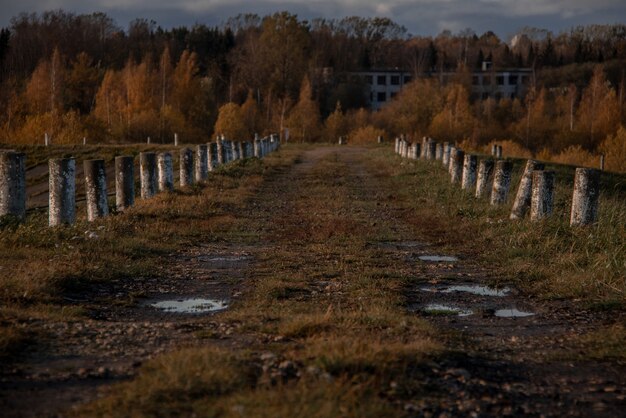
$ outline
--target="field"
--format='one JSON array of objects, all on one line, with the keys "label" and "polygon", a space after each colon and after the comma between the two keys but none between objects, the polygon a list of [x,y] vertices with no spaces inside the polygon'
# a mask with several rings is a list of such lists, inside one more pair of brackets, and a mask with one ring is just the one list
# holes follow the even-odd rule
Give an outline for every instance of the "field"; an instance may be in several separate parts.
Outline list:
[{"label": "field", "polygon": [[[139,202],[131,210],[88,224],[81,206],[77,223],[72,227],[48,228],[46,210],[32,209],[25,223],[5,222],[0,229],[0,410],[3,416],[42,416],[60,413],[71,416],[407,416],[474,415],[615,416],[626,407],[626,228],[626,175],[603,173],[599,223],[586,229],[568,227],[573,167],[555,165],[557,184],[554,216],[544,222],[509,221],[510,204],[495,208],[454,186],[439,162],[401,160],[389,144],[366,146],[288,145],[264,159],[240,160],[209,174],[208,182]],[[139,152],[139,148],[85,147],[47,149],[25,147],[31,168],[39,167],[50,155],[101,156],[110,163],[114,155]],[[206,313],[172,313],[154,308],[155,302],[208,298],[217,311]],[[524,162],[516,159],[511,194],[515,193]],[[28,185],[45,182],[45,173]]]}]

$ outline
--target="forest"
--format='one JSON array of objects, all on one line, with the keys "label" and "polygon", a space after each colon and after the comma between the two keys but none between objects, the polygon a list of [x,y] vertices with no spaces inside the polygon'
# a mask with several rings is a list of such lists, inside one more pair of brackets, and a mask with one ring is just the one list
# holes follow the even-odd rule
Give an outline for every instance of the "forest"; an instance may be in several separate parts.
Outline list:
[{"label": "forest", "polygon": [[[389,138],[402,134],[418,139],[425,135],[459,143],[466,149],[486,150],[495,141],[503,145],[506,154],[597,167],[600,153],[605,155],[606,170],[626,171],[626,114],[624,92],[626,80],[626,25],[588,25],[557,33],[531,27],[521,28],[512,40],[501,39],[492,32],[477,34],[469,28],[456,34],[446,30],[433,37],[412,35],[402,26],[386,18],[301,19],[285,11],[265,16],[247,14],[233,17],[217,28],[201,24],[165,29],[152,20],[136,19],[125,30],[104,13],[76,14],[60,10],[36,14],[22,14],[12,18],[10,26],[0,30],[0,143],[42,143],[45,134],[56,144],[81,143],[84,138],[91,143],[145,142],[148,137],[155,143],[171,143],[175,132],[187,143],[205,142],[218,133],[237,139],[289,129],[291,141],[334,141],[341,135],[355,143],[373,141],[379,134]],[[479,98],[471,96],[471,73],[479,70],[483,61],[491,62],[494,69],[529,68],[532,75],[526,96],[513,98]],[[413,81],[378,112],[368,111],[363,82],[350,74],[371,69],[401,69],[411,73]],[[439,74],[455,72],[454,80],[443,82]]]}]

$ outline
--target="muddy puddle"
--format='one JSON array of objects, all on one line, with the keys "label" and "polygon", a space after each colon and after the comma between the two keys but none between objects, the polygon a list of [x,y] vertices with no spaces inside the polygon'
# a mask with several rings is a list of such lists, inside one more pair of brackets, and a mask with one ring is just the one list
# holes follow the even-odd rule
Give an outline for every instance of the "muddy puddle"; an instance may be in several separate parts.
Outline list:
[{"label": "muddy puddle", "polygon": [[482,285],[466,284],[462,285],[441,286],[423,287],[419,289],[424,292],[437,293],[453,293],[457,292],[462,293],[468,293],[479,296],[498,297],[504,297],[510,294],[511,289],[507,287],[499,288],[495,288]]},{"label": "muddy puddle", "polygon": [[170,313],[193,314],[197,314],[221,311],[227,309],[229,304],[227,300],[215,299],[210,299],[194,297],[188,298],[177,298],[168,300],[152,301],[146,302],[143,306],[148,306]]},{"label": "muddy puddle", "polygon": [[390,250],[409,251],[414,250],[425,247],[426,245],[425,243],[417,241],[383,241],[367,244],[370,246],[385,250]]},{"label": "muddy puddle", "polygon": [[499,309],[495,311],[494,316],[502,318],[521,318],[526,317],[533,316],[536,314],[534,313],[525,311],[521,311],[516,308],[509,308],[507,309]]},{"label": "muddy puddle", "polygon": [[471,309],[467,309],[456,306],[436,303],[425,305],[422,309],[423,312],[429,315],[456,315],[461,317],[473,315],[473,312]]},{"label": "muddy puddle", "polygon": [[453,256],[433,255],[421,255],[423,256],[418,256],[418,259],[422,261],[429,262],[454,262],[458,261],[458,258]]}]

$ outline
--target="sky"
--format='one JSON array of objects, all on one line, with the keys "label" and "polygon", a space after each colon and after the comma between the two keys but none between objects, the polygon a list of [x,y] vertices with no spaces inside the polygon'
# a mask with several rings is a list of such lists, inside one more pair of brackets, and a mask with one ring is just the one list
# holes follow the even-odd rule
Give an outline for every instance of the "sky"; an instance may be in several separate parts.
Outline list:
[{"label": "sky", "polygon": [[456,33],[470,27],[479,35],[490,30],[505,39],[515,34],[518,29],[529,26],[547,29],[556,33],[577,25],[626,23],[626,1],[622,0],[0,0],[0,27],[10,26],[10,18],[22,12],[39,12],[58,9],[79,13],[104,12],[116,20],[119,26],[126,28],[129,22],[136,18],[145,18],[155,21],[164,28],[202,23],[212,26],[221,24],[231,17],[241,13],[255,13],[263,15],[285,10],[298,15],[301,19],[326,18],[336,18],[351,16],[371,17],[375,16],[388,17],[405,26],[410,34],[423,36],[436,35],[446,29]]}]

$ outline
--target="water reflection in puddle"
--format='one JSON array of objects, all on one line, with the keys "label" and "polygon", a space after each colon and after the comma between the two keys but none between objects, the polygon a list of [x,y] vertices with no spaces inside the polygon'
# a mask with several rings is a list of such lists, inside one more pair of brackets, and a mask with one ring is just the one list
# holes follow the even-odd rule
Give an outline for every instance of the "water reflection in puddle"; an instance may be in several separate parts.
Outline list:
[{"label": "water reflection in puddle", "polygon": [[198,298],[192,298],[188,299],[184,299],[160,301],[159,302],[151,303],[150,306],[169,312],[176,313],[201,313],[217,311],[225,309],[228,307],[227,301],[223,300],[219,300]]},{"label": "water reflection in puddle", "polygon": [[232,263],[250,260],[251,258],[250,256],[242,255],[233,255],[229,256],[225,255],[223,256],[204,256],[198,257],[198,260],[202,262],[214,262],[223,263],[230,262]]},{"label": "water reflection in puddle", "polygon": [[430,314],[455,314],[459,316],[468,316],[473,314],[473,311],[468,309],[464,309],[457,307],[448,305],[438,304],[429,304],[424,307],[423,311]]},{"label": "water reflection in puddle", "polygon": [[507,287],[500,289],[479,285],[453,285],[455,286],[443,287],[426,287],[420,288],[421,291],[437,293],[443,293],[464,292],[482,296],[497,297],[503,297],[509,294],[511,289]]},{"label": "water reflection in puddle", "polygon": [[521,311],[515,308],[512,308],[508,309],[500,309],[495,311],[495,316],[498,317],[510,318],[511,317],[526,317],[535,315],[534,313]]},{"label": "water reflection in puddle", "polygon": [[425,256],[419,256],[418,258],[423,261],[438,262],[453,262],[458,261],[458,258],[451,256],[428,255],[427,255],[423,255]]}]

